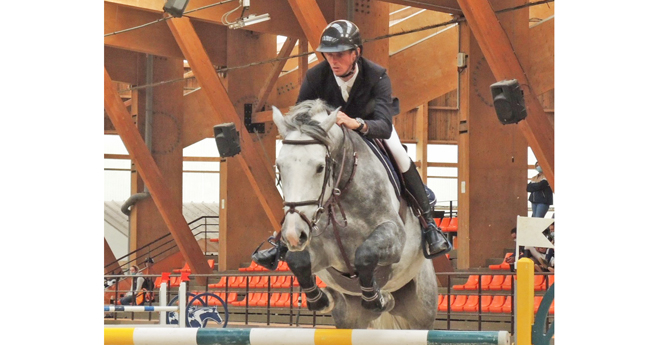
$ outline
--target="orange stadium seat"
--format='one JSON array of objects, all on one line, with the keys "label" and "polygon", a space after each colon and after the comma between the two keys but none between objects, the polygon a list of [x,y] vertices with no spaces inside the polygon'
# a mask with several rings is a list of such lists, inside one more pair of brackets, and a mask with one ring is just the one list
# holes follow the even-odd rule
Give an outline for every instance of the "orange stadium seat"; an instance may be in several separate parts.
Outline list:
[{"label": "orange stadium seat", "polygon": [[[494,313],[511,313],[512,299],[510,295],[506,296],[496,296],[489,307],[489,312]],[[500,305],[500,301],[502,302]],[[497,299],[497,301],[494,300]]]},{"label": "orange stadium seat", "polygon": [[442,295],[443,297],[441,302],[439,302],[438,309],[438,311],[442,311],[446,312],[448,309],[448,304],[449,304],[453,303],[456,298],[456,295],[451,295],[451,297],[449,297],[446,295]]},{"label": "orange stadium seat", "polygon": [[209,288],[223,288],[227,286],[230,276],[224,276],[223,278],[222,276],[218,282],[219,283],[211,284],[210,283]]},{"label": "orange stadium seat", "polygon": [[476,312],[478,309],[479,296],[477,295],[469,295],[464,305],[463,306],[461,311],[468,312]]},{"label": "orange stadium seat", "polygon": [[[467,282],[461,285],[455,285],[452,287],[456,290],[478,290],[479,280],[480,280],[479,275],[470,275]],[[481,275],[481,282],[482,290],[490,284],[493,278],[493,275]]]},{"label": "orange stadium seat", "polygon": [[251,271],[255,271],[259,266],[255,263],[257,262],[252,261],[250,265],[247,267],[242,267],[238,269],[241,272]]},{"label": "orange stadium seat", "polygon": [[450,304],[451,311],[457,311],[455,312],[463,311],[464,306],[467,301],[467,295],[457,295],[455,300]]},{"label": "orange stadium seat", "polygon": [[[463,308],[463,311],[468,312],[479,312],[479,295],[470,295]],[[489,295],[481,295],[481,311],[483,312],[487,310],[492,301],[493,296]]]},{"label": "orange stadium seat", "polygon": [[509,270],[510,268],[510,266],[506,261],[507,258],[513,255],[513,253],[506,253],[502,263],[493,265],[489,265],[489,268],[492,270]]},{"label": "orange stadium seat", "polygon": [[266,276],[250,276],[246,278],[246,285],[248,280],[249,280],[249,284],[250,288],[257,288],[262,282],[263,278],[266,278]]},{"label": "orange stadium seat", "polygon": [[323,288],[327,286],[317,275],[316,279],[316,283],[319,288]]},{"label": "orange stadium seat", "polygon": [[504,275],[493,275],[491,280],[489,284],[483,289],[486,290],[498,291],[502,289],[502,285],[504,281],[505,277]]},{"label": "orange stadium seat", "polygon": [[285,308],[290,306],[291,298],[291,294],[289,293],[281,293],[280,297],[276,302],[272,304],[275,307],[280,307]]},{"label": "orange stadium seat", "polygon": [[543,297],[544,296],[534,296],[534,313],[537,313],[541,302]]},{"label": "orange stadium seat", "polygon": [[471,289],[469,288],[473,286],[476,287],[478,283],[478,275],[470,275],[467,280],[466,283],[458,285],[454,285],[452,288],[456,290],[466,290]]},{"label": "orange stadium seat", "polygon": [[502,290],[510,291],[512,289],[512,285],[513,275],[506,275],[506,276],[503,283],[502,284]]},{"label": "orange stadium seat", "polygon": [[286,276],[278,276],[276,277],[272,277],[275,279],[271,279],[271,288],[281,288],[285,281],[288,277]]},{"label": "orange stadium seat", "polygon": [[441,222],[440,223],[439,228],[440,226],[441,231],[445,232],[449,231],[447,229],[449,225],[451,218],[443,218]]},{"label": "orange stadium seat", "polygon": [[245,288],[245,276],[231,276],[228,282],[230,288],[238,288],[242,287]]},{"label": "orange stadium seat", "polygon": [[501,312],[503,306],[505,302],[507,296],[501,295],[497,295],[492,297],[492,301],[491,302],[486,309],[482,305],[482,311],[487,312]]},{"label": "orange stadium seat", "polygon": [[545,290],[546,286],[545,285],[545,276],[543,275],[535,275],[534,278],[534,290],[537,291]]},{"label": "orange stadium seat", "polygon": [[445,295],[440,294],[439,296],[438,294],[438,297],[437,310],[440,311],[441,305],[444,299]]},{"label": "orange stadium seat", "polygon": [[446,231],[449,232],[457,232],[458,228],[458,217],[453,217],[455,218],[451,218],[451,219],[448,226]]}]

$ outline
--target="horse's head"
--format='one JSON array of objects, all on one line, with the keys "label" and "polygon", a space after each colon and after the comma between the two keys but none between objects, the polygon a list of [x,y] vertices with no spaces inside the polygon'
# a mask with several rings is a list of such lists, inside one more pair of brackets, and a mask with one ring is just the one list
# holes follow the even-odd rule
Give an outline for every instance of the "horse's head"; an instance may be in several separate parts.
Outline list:
[{"label": "horse's head", "polygon": [[310,238],[322,211],[321,206],[329,197],[332,191],[331,180],[332,164],[331,153],[336,145],[337,140],[341,135],[341,130],[335,125],[338,109],[332,110],[321,100],[305,101],[291,108],[286,117],[277,108],[273,107],[273,120],[277,127],[281,136],[284,140],[276,162],[279,171],[286,215],[282,228],[282,239],[291,251],[300,251],[304,249]]}]

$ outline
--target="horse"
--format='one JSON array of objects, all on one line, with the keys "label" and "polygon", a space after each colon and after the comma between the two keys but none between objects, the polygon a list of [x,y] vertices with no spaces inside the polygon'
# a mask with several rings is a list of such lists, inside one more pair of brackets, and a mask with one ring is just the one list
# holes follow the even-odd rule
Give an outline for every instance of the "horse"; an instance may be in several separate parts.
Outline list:
[{"label": "horse", "polygon": [[[337,328],[432,329],[438,302],[437,282],[431,260],[425,259],[422,250],[422,238],[419,221],[397,192],[387,175],[388,171],[365,141],[358,133],[336,125],[338,109],[331,109],[323,100],[304,101],[290,108],[286,116],[273,106],[273,120],[283,140],[276,162],[285,211],[280,234],[282,243],[289,249],[284,258],[306,296],[308,309],[323,313],[330,312]],[[317,287],[315,276],[319,277],[328,287],[322,288]]]}]

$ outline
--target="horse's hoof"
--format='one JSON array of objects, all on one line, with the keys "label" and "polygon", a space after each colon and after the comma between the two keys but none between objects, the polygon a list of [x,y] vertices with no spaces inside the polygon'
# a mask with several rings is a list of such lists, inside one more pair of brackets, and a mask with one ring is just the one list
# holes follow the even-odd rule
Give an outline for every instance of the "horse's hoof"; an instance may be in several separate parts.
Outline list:
[{"label": "horse's hoof", "polygon": [[378,298],[372,301],[367,301],[363,298],[361,302],[362,307],[368,310],[379,313],[391,311],[395,306],[395,302],[393,297],[390,292],[383,291],[379,291],[378,294],[379,294]]},{"label": "horse's hoof", "polygon": [[308,296],[307,301],[307,306],[310,311],[315,311],[321,313],[327,313],[331,311],[334,307],[334,301],[331,296],[331,295],[325,292],[324,289],[319,289],[319,294],[316,300],[310,300]]}]

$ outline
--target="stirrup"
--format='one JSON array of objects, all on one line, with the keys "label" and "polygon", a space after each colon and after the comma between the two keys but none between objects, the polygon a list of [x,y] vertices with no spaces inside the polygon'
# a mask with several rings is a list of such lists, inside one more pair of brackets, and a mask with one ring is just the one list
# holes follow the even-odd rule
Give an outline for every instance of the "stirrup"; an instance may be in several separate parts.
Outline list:
[{"label": "stirrup", "polygon": [[[437,230],[432,227],[428,227],[427,230],[422,230],[422,234],[421,238],[422,244],[423,254],[426,259],[432,259],[441,255],[443,255],[449,252],[453,249],[452,245],[446,237],[440,231],[442,230],[437,229]],[[430,253],[428,247],[429,246],[426,240],[427,234],[432,231],[438,231],[438,235],[444,239],[448,245],[447,249],[434,254]]]},{"label": "stirrup", "polygon": [[255,250],[251,256],[253,261],[259,265],[269,270],[273,271],[277,269],[280,260],[281,252],[281,243],[275,242],[274,243],[275,237],[271,236],[266,240],[274,247],[260,251],[259,250],[266,241],[262,242]]}]

